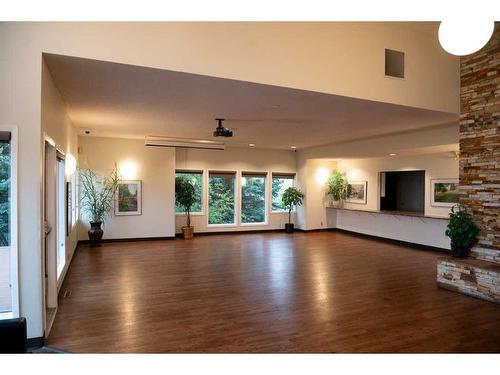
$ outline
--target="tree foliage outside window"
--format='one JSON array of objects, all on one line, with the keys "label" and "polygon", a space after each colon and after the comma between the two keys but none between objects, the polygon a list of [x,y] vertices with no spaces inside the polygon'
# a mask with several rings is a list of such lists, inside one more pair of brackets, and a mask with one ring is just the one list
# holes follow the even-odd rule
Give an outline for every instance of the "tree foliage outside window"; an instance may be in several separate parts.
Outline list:
[{"label": "tree foliage outside window", "polygon": [[235,193],[234,174],[214,174],[209,177],[208,196],[209,194],[208,205],[208,224],[234,224]]},{"label": "tree foliage outside window", "polygon": [[265,223],[265,218],[266,205],[265,202],[265,176],[260,176],[242,175],[241,198],[241,223]]},{"label": "tree foliage outside window", "polygon": [[10,150],[10,144],[7,142],[0,142],[0,246],[10,246],[10,192],[11,174],[10,167],[11,163]]},{"label": "tree foliage outside window", "polygon": [[282,198],[284,191],[290,187],[293,187],[294,179],[292,176],[287,177],[281,176],[277,176],[272,178],[272,211],[286,211],[287,209],[282,202]]},{"label": "tree foliage outside window", "polygon": [[[194,186],[195,190],[195,198],[196,196],[195,202],[192,206],[190,212],[193,213],[202,213],[202,173],[198,172],[176,172],[176,178],[181,177],[190,182]],[[175,206],[175,213],[185,213],[185,208],[176,201]]]}]

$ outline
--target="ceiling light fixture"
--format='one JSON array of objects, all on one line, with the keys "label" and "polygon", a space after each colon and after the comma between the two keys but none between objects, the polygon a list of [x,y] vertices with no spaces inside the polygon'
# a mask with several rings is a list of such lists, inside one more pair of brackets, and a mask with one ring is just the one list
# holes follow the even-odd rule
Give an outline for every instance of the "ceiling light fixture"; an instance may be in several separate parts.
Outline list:
[{"label": "ceiling light fixture", "polygon": [[255,147],[255,144],[254,143],[250,143],[249,146],[250,147]]},{"label": "ceiling light fixture", "polygon": [[471,54],[481,49],[490,39],[494,29],[494,21],[478,20],[470,19],[464,20],[462,19],[454,20],[441,21],[439,28],[438,37],[439,35],[439,41],[444,50],[451,54],[459,56],[463,56]]},{"label": "ceiling light fixture", "polygon": [[389,156],[392,156],[390,157],[395,156],[398,154],[394,153],[390,153]]},{"label": "ceiling light fixture", "polygon": [[295,146],[291,146],[290,148],[294,150],[298,147]]},{"label": "ceiling light fixture", "polygon": [[164,147],[194,148],[200,149],[223,150],[225,149],[225,144],[221,142],[209,140],[190,139],[184,138],[165,137],[155,136],[147,136],[145,139],[145,146]]}]

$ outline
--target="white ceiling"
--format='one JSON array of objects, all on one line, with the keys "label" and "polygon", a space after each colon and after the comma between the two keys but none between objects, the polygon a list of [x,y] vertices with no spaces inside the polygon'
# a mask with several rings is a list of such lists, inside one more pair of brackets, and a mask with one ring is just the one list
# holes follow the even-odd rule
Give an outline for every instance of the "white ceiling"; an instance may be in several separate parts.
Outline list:
[{"label": "white ceiling", "polygon": [[458,115],[320,93],[184,73],[58,55],[44,54],[45,60],[66,104],[70,118],[82,135],[85,128],[90,128],[92,136],[139,138],[151,135],[205,139],[213,139],[212,133],[216,125],[215,118],[226,118],[225,126],[235,131],[233,138],[223,138],[228,146],[246,146],[250,143],[255,143],[256,147],[280,149],[302,148],[399,132],[415,130],[458,122]]}]

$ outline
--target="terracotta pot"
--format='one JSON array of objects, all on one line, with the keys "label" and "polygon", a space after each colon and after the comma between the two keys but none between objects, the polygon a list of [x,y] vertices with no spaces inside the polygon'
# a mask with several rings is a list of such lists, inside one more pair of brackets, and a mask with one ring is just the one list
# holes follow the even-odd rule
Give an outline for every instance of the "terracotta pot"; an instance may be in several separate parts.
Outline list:
[{"label": "terracotta pot", "polygon": [[103,235],[103,231],[101,228],[102,222],[90,222],[91,227],[88,233],[90,241],[90,246],[93,247],[99,247],[101,246],[101,242]]},{"label": "terracotta pot", "polygon": [[186,239],[193,239],[194,235],[194,227],[192,226],[186,226],[182,227],[183,238]]}]

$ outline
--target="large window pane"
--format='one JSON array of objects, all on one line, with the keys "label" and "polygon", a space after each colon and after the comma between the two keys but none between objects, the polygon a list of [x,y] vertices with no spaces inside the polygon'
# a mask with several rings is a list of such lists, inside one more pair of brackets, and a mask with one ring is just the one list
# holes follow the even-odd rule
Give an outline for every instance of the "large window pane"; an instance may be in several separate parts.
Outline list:
[{"label": "large window pane", "polygon": [[[179,177],[185,178],[193,184],[195,188],[196,200],[192,208],[191,213],[202,213],[202,193],[203,189],[202,184],[202,176],[203,176],[202,172],[176,172],[176,178]],[[175,209],[177,213],[184,213],[184,208],[176,202]]]},{"label": "large window pane", "polygon": [[209,173],[209,178],[208,195],[209,193],[208,209],[209,213],[208,224],[234,224],[235,220],[235,175],[232,173]]},{"label": "large window pane", "polygon": [[289,187],[293,187],[294,183],[294,175],[273,175],[272,182],[272,211],[278,212],[281,211],[285,211],[285,208],[282,203],[282,196],[284,191]]},{"label": "large window pane", "polygon": [[11,233],[10,229],[11,221],[10,214],[11,216],[11,162],[10,143],[7,141],[0,141],[0,313],[8,312],[12,311],[12,300],[10,282],[11,277],[10,272],[11,261],[10,256]]},{"label": "large window pane", "polygon": [[241,223],[264,223],[266,220],[266,200],[265,175],[259,175],[243,174],[241,182]]}]

